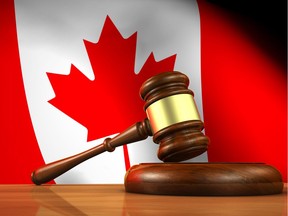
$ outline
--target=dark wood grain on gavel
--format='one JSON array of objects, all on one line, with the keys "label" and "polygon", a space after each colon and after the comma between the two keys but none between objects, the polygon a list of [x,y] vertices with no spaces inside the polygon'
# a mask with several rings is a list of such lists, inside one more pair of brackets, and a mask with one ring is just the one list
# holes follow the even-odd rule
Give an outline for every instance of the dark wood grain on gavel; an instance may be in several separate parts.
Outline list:
[{"label": "dark wood grain on gavel", "polygon": [[[159,145],[158,158],[165,162],[174,162],[183,161],[192,158],[201,154],[207,150],[209,139],[200,131],[204,128],[203,123],[200,119],[193,97],[193,92],[188,89],[189,81],[187,76],[179,72],[166,72],[152,77],[144,82],[140,90],[140,94],[145,103],[144,108],[149,118],[135,124],[112,139],[108,138],[100,145],[78,154],[43,166],[32,173],[32,181],[36,184],[42,184],[55,178],[88,159],[106,151],[113,152],[116,147],[145,139],[149,136],[153,135],[153,141]],[[165,115],[160,117],[154,113],[162,113],[162,110]],[[155,105],[162,107],[161,111]],[[163,127],[162,121],[167,123]],[[185,103],[186,98],[188,102]],[[194,115],[196,116],[194,120]]]},{"label": "dark wood grain on gavel", "polygon": [[214,196],[243,196],[277,194],[283,192],[283,186],[282,177],[279,171],[273,167],[269,165],[261,163],[145,163],[143,164],[135,165],[130,168],[125,177],[125,188],[126,192],[137,193],[165,195]]},{"label": "dark wood grain on gavel", "polygon": [[126,130],[115,137],[111,139],[112,138],[106,138],[103,143],[86,151],[70,157],[57,161],[51,163],[37,169],[31,174],[31,178],[34,183],[38,185],[48,182],[59,176],[79,164],[95,156],[107,151],[112,153],[116,147],[126,144],[146,139],[148,135],[152,135],[148,119],[146,119],[141,122],[137,122]]},{"label": "dark wood grain on gavel", "polygon": [[[196,120],[189,120],[170,125],[154,133],[153,140],[155,143],[159,143],[158,158],[165,162],[177,162],[187,160],[195,157],[203,153],[207,150],[210,139],[201,132],[204,127],[203,123],[200,119]],[[144,82],[140,89],[140,95],[145,102],[144,109],[147,110],[150,105],[162,99],[175,95],[189,95],[194,96],[194,94],[189,88],[188,90],[189,81],[188,77],[182,73],[174,71],[175,72],[170,72],[162,73],[153,77]]]}]

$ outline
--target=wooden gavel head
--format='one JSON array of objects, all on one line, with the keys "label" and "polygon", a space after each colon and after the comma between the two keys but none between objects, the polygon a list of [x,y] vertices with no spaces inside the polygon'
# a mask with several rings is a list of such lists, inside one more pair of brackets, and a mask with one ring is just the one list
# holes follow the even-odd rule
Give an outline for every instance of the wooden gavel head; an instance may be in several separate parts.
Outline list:
[{"label": "wooden gavel head", "polygon": [[159,159],[165,162],[177,162],[187,160],[195,157],[205,152],[207,149],[209,141],[208,137],[201,132],[204,127],[203,123],[200,119],[200,116],[194,101],[194,95],[192,91],[188,89],[189,81],[187,76],[179,72],[166,72],[152,77],[143,83],[140,89],[140,95],[145,102],[144,109],[146,112],[151,128],[153,136],[153,141],[159,145],[158,156]]}]

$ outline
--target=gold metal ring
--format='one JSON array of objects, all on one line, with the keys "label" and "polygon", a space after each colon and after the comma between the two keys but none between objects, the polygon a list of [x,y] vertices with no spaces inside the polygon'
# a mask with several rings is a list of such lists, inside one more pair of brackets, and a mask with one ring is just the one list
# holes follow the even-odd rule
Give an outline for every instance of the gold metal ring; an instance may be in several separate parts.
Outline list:
[{"label": "gold metal ring", "polygon": [[200,116],[195,103],[193,96],[190,94],[176,94],[178,95],[173,95],[159,100],[150,105],[146,110],[147,116],[150,122],[151,127],[154,134],[160,130],[173,124],[185,121],[192,120],[200,120]]}]

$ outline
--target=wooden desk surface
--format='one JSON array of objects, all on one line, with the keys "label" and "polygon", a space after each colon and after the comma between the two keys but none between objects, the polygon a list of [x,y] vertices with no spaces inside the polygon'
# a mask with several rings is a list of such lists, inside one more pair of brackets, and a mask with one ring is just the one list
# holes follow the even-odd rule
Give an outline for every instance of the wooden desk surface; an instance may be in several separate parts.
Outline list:
[{"label": "wooden desk surface", "polygon": [[286,183],[284,192],[278,195],[234,197],[191,197],[167,196],[149,195],[126,193],[123,185],[46,185],[42,186],[28,185],[0,185],[0,216],[27,215],[46,215],[52,216],[67,215],[71,216],[94,215],[131,215],[144,216],[148,215],[167,216],[191,215],[196,216],[204,216],[208,215],[219,216],[277,216],[287,216],[287,185]]}]

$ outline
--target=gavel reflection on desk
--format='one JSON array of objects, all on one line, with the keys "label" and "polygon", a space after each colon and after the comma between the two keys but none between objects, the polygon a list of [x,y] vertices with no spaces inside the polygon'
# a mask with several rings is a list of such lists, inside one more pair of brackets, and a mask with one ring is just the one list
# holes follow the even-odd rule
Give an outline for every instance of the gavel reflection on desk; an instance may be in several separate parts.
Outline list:
[{"label": "gavel reflection on desk", "polygon": [[197,156],[206,151],[209,140],[201,131],[203,128],[203,123],[200,119],[198,111],[194,101],[193,92],[187,88],[189,84],[189,80],[187,76],[179,72],[165,72],[152,77],[142,84],[140,91],[140,95],[145,102],[144,108],[147,114],[147,118],[140,122],[136,123],[112,139],[107,137],[103,143],[84,152],[78,154],[43,166],[33,172],[31,176],[33,182],[38,185],[45,183],[55,178],[88,159],[106,151],[110,152],[114,151],[116,147],[142,140],[153,135],[153,141],[159,145],[158,158],[165,162],[177,162],[187,160]]},{"label": "gavel reflection on desk", "polygon": [[204,127],[195,104],[193,92],[188,89],[189,81],[187,76],[179,72],[165,72],[152,77],[143,83],[140,89],[140,95],[145,102],[144,108],[148,117],[142,121],[136,123],[124,131],[113,138],[106,138],[103,143],[79,154],[45,165],[34,171],[31,176],[33,182],[38,185],[45,183],[55,178],[88,159],[106,151],[110,152],[114,151],[116,147],[146,139],[149,136],[153,136],[153,141],[159,145],[158,154],[158,158],[166,163],[153,163],[134,165],[126,172],[124,185],[127,192],[138,193],[173,195],[206,195],[211,196],[260,195],[275,194],[283,192],[283,184],[282,177],[279,171],[272,166],[261,163],[177,163],[183,161],[193,158],[205,152],[209,143],[209,138],[201,132]]}]

